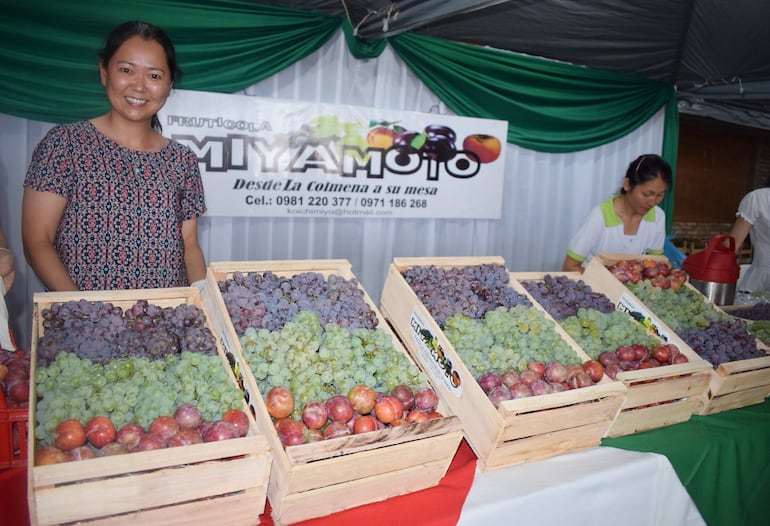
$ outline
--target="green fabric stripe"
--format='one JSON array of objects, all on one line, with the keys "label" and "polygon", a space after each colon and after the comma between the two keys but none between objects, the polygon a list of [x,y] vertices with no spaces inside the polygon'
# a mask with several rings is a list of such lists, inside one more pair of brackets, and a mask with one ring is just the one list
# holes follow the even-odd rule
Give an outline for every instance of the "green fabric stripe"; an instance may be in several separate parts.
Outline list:
[{"label": "green fabric stripe", "polygon": [[582,263],[585,259],[586,256],[580,255],[576,253],[571,250],[568,250],[566,255]]},{"label": "green fabric stripe", "polygon": [[605,226],[610,227],[621,225],[622,223],[615,213],[613,203],[614,197],[600,203],[599,207],[602,214]]}]

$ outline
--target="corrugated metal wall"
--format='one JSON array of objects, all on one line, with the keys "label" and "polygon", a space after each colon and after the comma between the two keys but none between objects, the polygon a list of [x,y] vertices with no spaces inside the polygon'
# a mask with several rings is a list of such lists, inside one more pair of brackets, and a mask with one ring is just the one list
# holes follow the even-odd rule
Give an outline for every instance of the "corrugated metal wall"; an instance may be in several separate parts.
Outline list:
[{"label": "corrugated metal wall", "polygon": [[[642,153],[660,153],[664,118],[661,112],[629,136],[599,148],[567,154],[539,153],[508,145],[502,219],[496,220],[356,219],[205,217],[200,220],[200,239],[207,261],[344,258],[351,262],[355,274],[377,304],[387,269],[394,256],[470,256],[491,255],[503,257],[511,271],[560,271],[568,240],[589,208],[619,189],[629,161]],[[341,33],[319,51],[278,74],[246,90],[249,95],[290,100],[313,101],[445,114],[450,112],[388,49],[376,60],[356,60],[348,52]],[[20,205],[24,173],[34,147],[51,125],[0,114],[0,218],[18,258],[17,282],[7,297],[19,343],[28,347],[31,332],[32,294],[43,288],[21,258]]]}]

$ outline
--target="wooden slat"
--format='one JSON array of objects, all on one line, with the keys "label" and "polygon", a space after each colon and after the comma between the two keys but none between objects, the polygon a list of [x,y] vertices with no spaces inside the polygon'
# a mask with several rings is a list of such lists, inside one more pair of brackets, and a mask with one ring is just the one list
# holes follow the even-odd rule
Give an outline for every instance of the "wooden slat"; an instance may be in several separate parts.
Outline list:
[{"label": "wooden slat", "polygon": [[286,453],[290,461],[294,463],[307,463],[330,458],[347,455],[353,455],[360,452],[375,450],[380,454],[388,454],[388,448],[402,444],[417,445],[417,440],[423,441],[430,448],[430,441],[426,439],[462,431],[462,425],[458,417],[451,416],[412,424],[407,424],[377,431],[350,436],[340,443],[325,440],[286,448]]},{"label": "wooden slat", "polygon": [[500,436],[500,441],[507,441],[534,436],[542,436],[544,444],[548,441],[549,434],[557,430],[569,429],[588,426],[593,426],[599,435],[594,437],[594,441],[599,441],[617,416],[620,406],[617,391],[615,395],[588,402],[567,405],[562,407],[522,414],[506,420],[506,424]]},{"label": "wooden slat", "polygon": [[667,426],[688,421],[698,408],[700,402],[698,398],[689,398],[677,401],[650,407],[637,407],[620,413],[614,424],[610,429],[607,435],[609,437],[618,437]]},{"label": "wooden slat", "polygon": [[[272,503],[281,500],[278,496],[288,497],[293,494],[299,494],[329,486],[358,481],[364,482],[369,478],[409,471],[414,467],[429,462],[443,462],[448,466],[447,457],[452,458],[462,437],[462,433],[458,431],[423,440],[419,440],[382,449],[365,451],[352,455],[346,455],[312,463],[294,465],[291,471],[284,474],[276,471],[270,482],[269,495]],[[317,517],[330,513],[330,507],[316,509]],[[376,497],[370,494],[369,498]]]},{"label": "wooden slat", "polygon": [[122,526],[126,524],[135,524],[143,526],[189,526],[193,517],[195,523],[222,526],[252,526],[260,524],[260,516],[264,511],[264,505],[260,505],[260,496],[258,490],[249,490],[235,494],[158,508],[86,521],[78,521],[85,526]]},{"label": "wooden slat", "polygon": [[597,446],[596,437],[601,436],[607,429],[607,425],[592,424],[572,428],[556,430],[543,435],[537,435],[517,440],[500,442],[485,459],[479,459],[478,467],[480,471],[486,471],[523,463],[542,460],[563,454],[582,450]]},{"label": "wooden slat", "polygon": [[276,526],[283,526],[317,517],[320,509],[326,514],[330,514],[359,506],[363,503],[376,502],[436,486],[445,474],[448,467],[444,461],[416,465],[401,471],[384,473],[376,476],[334,485],[327,485],[311,491],[289,494],[277,501],[270,499],[273,519]]},{"label": "wooden slat", "polygon": [[265,457],[244,457],[242,461],[224,462],[215,461],[176,468],[170,468],[144,473],[135,473],[131,476],[117,476],[50,488],[40,487],[36,490],[37,517],[40,524],[54,524],[135,511],[178,503],[209,498],[259,486],[265,482],[263,474],[267,472]]},{"label": "wooden slat", "polygon": [[770,386],[766,385],[755,387],[742,390],[731,393],[702,400],[702,403],[698,409],[697,414],[702,415],[716,414],[720,412],[748,406],[763,403],[770,394]]},{"label": "wooden slat", "polygon": [[182,447],[166,448],[159,450],[89,459],[89,462],[81,462],[36,466],[32,471],[32,478],[36,486],[44,486],[54,484],[64,484],[78,481],[133,473],[143,471],[154,470],[207,461],[263,453],[268,451],[267,443],[263,436],[254,436],[233,439],[225,441],[198,444]]}]

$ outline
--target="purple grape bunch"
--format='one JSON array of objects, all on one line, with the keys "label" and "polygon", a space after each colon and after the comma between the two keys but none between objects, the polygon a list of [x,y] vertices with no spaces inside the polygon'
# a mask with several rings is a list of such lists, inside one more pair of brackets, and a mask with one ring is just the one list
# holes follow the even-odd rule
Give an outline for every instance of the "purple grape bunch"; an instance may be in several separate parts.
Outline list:
[{"label": "purple grape bunch", "polygon": [[727,314],[712,303],[704,300],[703,296],[692,287],[683,287],[678,290],[654,288],[645,282],[641,282],[628,287],[693,349],[696,353],[715,367],[722,363],[766,356],[765,352],[757,347],[756,335],[751,333],[748,327],[748,322]]},{"label": "purple grape bunch", "polygon": [[457,313],[473,319],[480,319],[488,312],[500,307],[513,307],[517,305],[532,306],[528,298],[509,286],[509,275],[504,266],[496,264],[480,264],[449,268],[444,268],[433,265],[409,267],[403,271],[403,277],[439,325],[444,328],[446,319]]},{"label": "purple grape bunch", "polygon": [[593,309],[605,313],[615,312],[615,304],[603,293],[593,291],[591,287],[582,280],[575,280],[563,275],[554,276],[547,273],[542,280],[525,280],[520,283],[555,320],[560,321],[571,316],[575,316],[580,308]]},{"label": "purple grape bunch", "polygon": [[711,363],[714,369],[721,363],[766,356],[765,352],[757,347],[755,335],[748,331],[745,324],[739,321],[718,320],[713,322],[705,328],[694,327],[681,330],[677,333],[700,357]]},{"label": "purple grape bunch", "polygon": [[323,326],[329,323],[335,323],[341,327],[375,329],[378,324],[377,314],[366,301],[363,291],[355,278],[347,279],[334,273],[326,278],[319,272],[304,272],[288,277],[279,276],[270,271],[249,273],[235,272],[232,277],[218,282],[219,289],[232,322],[240,337],[248,327],[278,331],[300,311],[309,310],[317,313]]},{"label": "purple grape bunch", "polygon": [[766,302],[760,302],[747,307],[744,307],[732,310],[730,313],[734,316],[744,319],[757,321],[764,320],[770,320],[770,303]]},{"label": "purple grape bunch", "polygon": [[45,367],[53,362],[60,351],[71,352],[94,363],[105,364],[117,358],[133,358],[145,356],[151,360],[186,351],[216,355],[216,340],[206,324],[205,314],[197,306],[190,304],[181,304],[175,307],[161,307],[150,303],[146,300],[139,300],[125,310],[108,302],[80,300],[55,303],[41,311],[43,334],[37,345],[38,363]]}]

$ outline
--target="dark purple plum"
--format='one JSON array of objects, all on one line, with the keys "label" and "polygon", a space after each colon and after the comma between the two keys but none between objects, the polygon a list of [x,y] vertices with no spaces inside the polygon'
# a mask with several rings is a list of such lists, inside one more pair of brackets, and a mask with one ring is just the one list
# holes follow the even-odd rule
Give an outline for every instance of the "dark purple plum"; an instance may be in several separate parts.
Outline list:
[{"label": "dark purple plum", "polygon": [[443,125],[429,125],[425,127],[425,134],[429,137],[439,137],[448,139],[450,142],[454,143],[456,140],[456,135],[455,131],[447,126]]},{"label": "dark purple plum", "polygon": [[444,162],[452,159],[456,154],[456,148],[453,142],[451,142],[445,138],[436,136],[432,137],[428,136],[420,151],[424,155],[439,162]]}]

